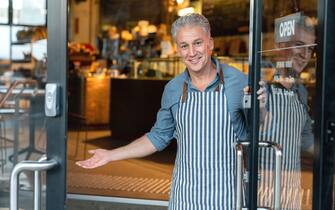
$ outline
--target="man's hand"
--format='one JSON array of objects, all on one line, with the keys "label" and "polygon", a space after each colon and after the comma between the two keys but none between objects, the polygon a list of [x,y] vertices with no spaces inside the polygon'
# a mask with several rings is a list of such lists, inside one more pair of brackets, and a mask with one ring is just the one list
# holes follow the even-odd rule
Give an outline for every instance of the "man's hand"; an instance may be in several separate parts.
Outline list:
[{"label": "man's hand", "polygon": [[112,161],[125,160],[125,159],[138,158],[144,157],[149,155],[157,151],[155,147],[151,142],[146,135],[145,135],[125,146],[120,147],[112,150],[99,149],[93,150],[89,150],[89,153],[94,155],[92,157],[86,160],[81,161],[77,161],[76,164],[81,167],[88,169],[96,168],[97,167],[102,166]]},{"label": "man's hand", "polygon": [[91,150],[87,151],[91,154],[93,154],[93,156],[88,159],[81,161],[77,161],[76,164],[81,167],[83,168],[90,169],[96,168],[104,165],[110,162],[111,160],[112,151],[110,150],[101,149],[97,149],[95,150]]},{"label": "man's hand", "polygon": [[258,91],[257,92],[258,97],[256,98],[258,99],[260,103],[260,107],[265,107],[265,106],[267,99],[267,91],[265,87],[266,83],[264,81],[260,81],[259,83],[260,87]]},{"label": "man's hand", "polygon": [[[267,99],[267,91],[265,87],[266,83],[264,81],[260,81],[259,83],[260,87],[258,91],[257,92],[258,97],[257,98],[260,102],[260,107],[264,107],[265,104]],[[243,90],[245,95],[250,94],[251,94],[251,90],[250,86],[246,86]]]}]

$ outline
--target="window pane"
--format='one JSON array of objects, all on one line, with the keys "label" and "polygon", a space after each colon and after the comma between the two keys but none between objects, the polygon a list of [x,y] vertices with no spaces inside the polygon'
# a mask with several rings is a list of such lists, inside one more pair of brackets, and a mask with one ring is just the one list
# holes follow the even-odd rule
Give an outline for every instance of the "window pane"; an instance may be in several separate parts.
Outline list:
[{"label": "window pane", "polygon": [[30,43],[26,43],[28,44],[16,45],[12,46],[12,61],[30,61],[31,55],[31,45]]},{"label": "window pane", "polygon": [[0,23],[8,23],[8,14],[9,0],[0,0]]},{"label": "window pane", "polygon": [[12,29],[12,42],[14,43],[21,42],[19,43],[27,42],[31,42],[31,40],[33,32],[33,27],[15,26],[13,26]]},{"label": "window pane", "polygon": [[0,53],[0,60],[9,60],[10,50],[10,30],[9,26],[0,26],[0,32],[1,36],[0,43],[1,48]]},{"label": "window pane", "polygon": [[13,0],[13,22],[14,24],[35,25],[45,25],[46,23],[46,0]]}]

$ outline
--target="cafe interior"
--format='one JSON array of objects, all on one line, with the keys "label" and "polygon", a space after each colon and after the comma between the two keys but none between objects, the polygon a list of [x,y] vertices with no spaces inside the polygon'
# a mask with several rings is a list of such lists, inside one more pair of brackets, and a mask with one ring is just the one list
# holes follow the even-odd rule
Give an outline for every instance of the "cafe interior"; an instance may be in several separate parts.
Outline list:
[{"label": "cafe interior", "polygon": [[[94,196],[117,197],[168,201],[177,146],[175,141],[163,151],[144,158],[119,161],[114,162],[94,170],[88,170],[78,167],[74,162],[90,157],[89,150],[100,148],[111,149],[127,144],[149,131],[156,120],[156,114],[160,107],[162,93],[166,83],[186,69],[176,51],[176,46],[170,34],[171,25],[178,17],[194,12],[203,14],[210,20],[214,46],[213,55],[221,61],[234,67],[248,75],[249,25],[249,1],[241,0],[69,0],[68,37],[68,85],[67,186],[68,193]],[[45,118],[43,114],[43,99],[31,101],[31,96],[38,97],[39,91],[43,92],[47,78],[47,47],[46,0],[0,0],[0,83],[5,89],[20,88],[18,93],[6,91],[1,92],[1,110],[16,107],[16,111],[10,111],[1,115],[1,127],[0,176],[6,181],[14,164],[21,160],[37,160],[45,151],[46,144],[45,127]],[[293,13],[297,2],[302,11],[316,21],[316,1],[264,1],[263,39],[262,49],[274,49],[274,18]],[[315,56],[300,77],[309,86],[315,85]],[[264,78],[271,78],[275,69],[271,62],[265,61],[262,65]],[[32,188],[32,174],[24,173],[22,189]],[[305,193],[302,202],[307,209],[311,204],[308,192],[310,186],[306,186]],[[28,116],[24,112],[36,102],[37,110]],[[32,117],[35,122],[33,136],[30,131]],[[306,171],[310,170],[310,161],[307,157],[305,167]],[[8,17],[9,1],[13,10]],[[16,97],[25,94],[30,95],[26,97]],[[27,91],[33,87],[33,92]],[[307,174],[306,179],[312,179]]]}]

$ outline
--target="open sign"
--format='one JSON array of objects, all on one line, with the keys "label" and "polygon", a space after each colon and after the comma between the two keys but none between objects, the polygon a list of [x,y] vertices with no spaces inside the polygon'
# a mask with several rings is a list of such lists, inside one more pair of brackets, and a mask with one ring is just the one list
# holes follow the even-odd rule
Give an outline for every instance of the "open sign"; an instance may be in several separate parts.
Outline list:
[{"label": "open sign", "polygon": [[302,14],[299,12],[300,13],[296,13],[279,18],[278,17],[275,21],[275,42],[277,43],[292,41],[295,35],[297,24],[300,20],[302,18]]}]

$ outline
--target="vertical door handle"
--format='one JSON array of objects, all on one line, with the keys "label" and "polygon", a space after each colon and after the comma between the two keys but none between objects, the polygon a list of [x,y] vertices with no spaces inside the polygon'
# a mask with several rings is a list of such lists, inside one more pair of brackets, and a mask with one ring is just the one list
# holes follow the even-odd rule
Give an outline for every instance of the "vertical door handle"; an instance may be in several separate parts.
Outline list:
[{"label": "vertical door handle", "polygon": [[[17,164],[16,164],[11,173],[10,186],[10,210],[18,210],[18,186],[19,176],[22,171],[39,171],[37,172],[48,170],[57,166],[58,162],[52,159],[50,160],[43,159],[39,161],[23,161]],[[40,187],[39,187],[35,189],[34,196],[39,195],[41,194],[40,189]],[[35,197],[34,199],[34,204],[35,202]],[[38,178],[39,180],[39,176],[37,176]]]},{"label": "vertical door handle", "polygon": [[[257,143],[259,147],[271,148],[275,150],[275,179],[274,200],[274,210],[280,210],[281,204],[281,171],[282,153],[282,149],[280,145],[276,143],[265,141],[261,141]],[[236,210],[242,210],[247,209],[242,207],[242,199],[243,201],[242,194],[242,182],[243,166],[242,168],[243,162],[243,147],[247,147],[251,144],[248,142],[237,142],[235,146],[237,151],[237,180],[236,187],[237,185],[236,194]]]}]

